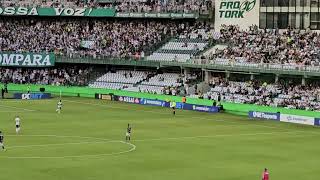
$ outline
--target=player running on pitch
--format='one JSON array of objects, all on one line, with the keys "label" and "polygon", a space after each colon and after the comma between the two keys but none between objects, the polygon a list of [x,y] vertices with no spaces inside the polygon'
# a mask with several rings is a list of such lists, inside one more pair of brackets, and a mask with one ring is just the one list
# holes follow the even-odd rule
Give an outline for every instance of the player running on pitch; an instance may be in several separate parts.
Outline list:
[{"label": "player running on pitch", "polygon": [[173,100],[171,103],[170,101],[170,106],[172,109],[173,116],[174,115],[176,115],[176,104]]},{"label": "player running on pitch", "polygon": [[131,131],[132,129],[129,123],[127,128],[126,135],[126,141],[130,141],[131,139]]},{"label": "player running on pitch", "polygon": [[21,120],[19,116],[16,116],[15,120],[16,130],[17,135],[18,134],[20,130],[21,125],[20,122]]},{"label": "player running on pitch", "polygon": [[262,176],[262,180],[269,180],[269,173],[267,169],[268,168],[265,168],[263,173]]},{"label": "player running on pitch", "polygon": [[4,137],[1,131],[0,132],[0,146],[1,146],[3,150],[5,150],[4,143]]},{"label": "player running on pitch", "polygon": [[58,112],[60,114],[61,113],[62,105],[62,101],[60,99],[59,102],[58,101],[56,112]]}]

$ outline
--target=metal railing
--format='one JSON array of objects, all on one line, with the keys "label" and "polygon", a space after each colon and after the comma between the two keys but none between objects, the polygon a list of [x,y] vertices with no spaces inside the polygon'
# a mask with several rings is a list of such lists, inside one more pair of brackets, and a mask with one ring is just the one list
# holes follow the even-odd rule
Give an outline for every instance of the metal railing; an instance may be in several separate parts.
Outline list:
[{"label": "metal railing", "polygon": [[273,63],[268,63],[270,64],[264,63],[249,63],[231,62],[227,60],[225,61],[220,61],[204,59],[193,59],[195,60],[190,60],[190,62],[189,63],[197,65],[202,65],[208,67],[223,67],[227,69],[238,70],[254,71],[254,72],[258,71],[259,72],[263,71],[264,72],[268,71],[269,72],[279,72],[280,74],[287,73],[292,74],[292,72],[296,74],[296,73],[300,74],[309,73],[315,73],[319,75],[320,77],[320,66],[302,65],[277,64]]},{"label": "metal railing", "polygon": [[193,68],[213,70],[218,70],[234,72],[242,72],[261,73],[284,74],[294,75],[315,76],[320,76],[320,66],[293,65],[269,64],[245,63],[232,63],[228,61],[224,62],[220,62],[215,60],[203,59],[193,59],[186,62],[162,61],[154,61],[146,60],[146,58],[135,59],[133,58],[121,58],[99,57],[95,58],[91,57],[72,57],[56,56],[56,62],[61,63],[75,63],[98,64],[125,65],[134,66],[157,67],[166,67],[173,66],[171,67],[189,68]]}]

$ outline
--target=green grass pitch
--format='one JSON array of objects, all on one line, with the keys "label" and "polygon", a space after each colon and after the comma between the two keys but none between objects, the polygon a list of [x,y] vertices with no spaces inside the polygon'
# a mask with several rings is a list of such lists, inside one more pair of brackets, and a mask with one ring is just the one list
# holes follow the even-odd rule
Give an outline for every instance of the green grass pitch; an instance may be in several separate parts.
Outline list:
[{"label": "green grass pitch", "polygon": [[[0,128],[4,133],[7,152],[0,151],[0,180],[7,180],[198,180],[260,180],[262,171],[265,167],[269,169],[271,180],[318,180],[320,161],[320,145],[319,141],[320,129],[312,127],[269,121],[251,120],[244,116],[225,114],[213,114],[188,111],[177,111],[175,118],[171,113],[171,109],[90,99],[74,98],[63,98],[64,107],[61,115],[55,112],[58,99],[22,101],[16,100],[0,100]],[[21,134],[15,135],[14,115],[19,115],[22,120],[22,129]],[[132,139],[130,143],[123,142],[128,122],[133,126]]]}]

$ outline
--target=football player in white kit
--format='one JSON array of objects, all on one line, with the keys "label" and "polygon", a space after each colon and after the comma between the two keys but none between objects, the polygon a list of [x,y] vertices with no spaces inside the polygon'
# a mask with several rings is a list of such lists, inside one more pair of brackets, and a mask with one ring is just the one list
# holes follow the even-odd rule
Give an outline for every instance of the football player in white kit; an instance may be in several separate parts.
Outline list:
[{"label": "football player in white kit", "polygon": [[4,150],[5,150],[4,143],[4,137],[1,131],[0,132],[0,147]]},{"label": "football player in white kit", "polygon": [[126,141],[130,141],[131,139],[131,133],[132,129],[129,123],[127,128],[126,135]]},{"label": "football player in white kit", "polygon": [[57,111],[60,115],[61,112],[62,106],[62,101],[60,99],[57,105],[57,108],[56,113]]},{"label": "football player in white kit", "polygon": [[21,126],[20,122],[21,120],[19,116],[16,116],[15,120],[16,130],[17,135],[18,134],[20,130]]}]

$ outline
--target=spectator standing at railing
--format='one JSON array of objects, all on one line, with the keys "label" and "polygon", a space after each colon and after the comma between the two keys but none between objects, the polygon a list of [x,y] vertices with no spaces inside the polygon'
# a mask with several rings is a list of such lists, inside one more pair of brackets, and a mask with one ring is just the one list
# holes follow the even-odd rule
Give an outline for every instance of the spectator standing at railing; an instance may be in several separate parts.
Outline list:
[{"label": "spectator standing at railing", "polygon": [[5,93],[8,93],[8,84],[7,80],[4,84],[4,89]]},{"label": "spectator standing at railing", "polygon": [[31,89],[30,85],[28,85],[27,88],[27,93],[30,93]]},{"label": "spectator standing at railing", "polygon": [[8,69],[0,68],[0,82],[5,82],[5,90],[7,90],[6,85],[7,82],[11,83],[24,84],[34,84],[57,85],[76,85],[81,86],[86,85],[89,72],[91,71],[91,68],[85,69],[86,70],[79,69],[75,67],[67,67],[69,68],[51,69],[46,68],[44,69],[38,69],[34,70],[30,69],[20,69],[22,68],[14,69]]},{"label": "spectator standing at railing", "polygon": [[4,88],[1,88],[1,92],[2,98],[3,100],[4,98],[5,91]]}]

